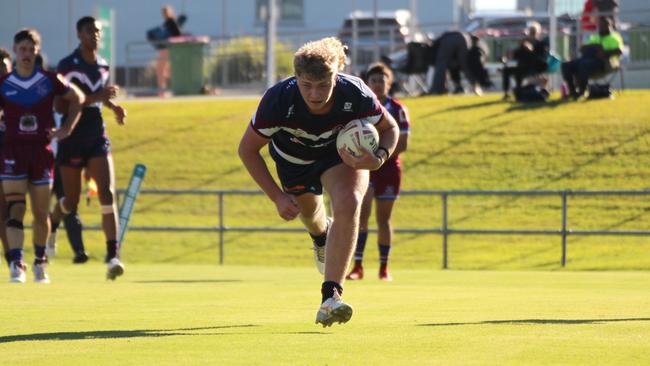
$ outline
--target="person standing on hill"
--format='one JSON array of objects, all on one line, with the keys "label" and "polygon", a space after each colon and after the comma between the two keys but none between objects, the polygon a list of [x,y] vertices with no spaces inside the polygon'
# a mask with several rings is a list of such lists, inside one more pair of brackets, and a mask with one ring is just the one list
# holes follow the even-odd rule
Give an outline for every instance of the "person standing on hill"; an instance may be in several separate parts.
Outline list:
[{"label": "person standing on hill", "polygon": [[376,203],[376,219],[378,230],[378,244],[380,264],[379,279],[390,282],[392,278],[388,270],[388,262],[393,235],[392,225],[390,221],[394,204],[399,194],[402,176],[399,155],[407,149],[410,126],[407,109],[396,99],[388,95],[393,78],[392,71],[382,63],[377,63],[369,66],[366,76],[366,83],[375,94],[384,107],[393,117],[397,121],[400,132],[397,145],[392,154],[378,170],[370,172],[370,181],[368,190],[365,194],[361,208],[359,229],[354,256],[355,263],[353,268],[346,278],[350,280],[362,280],[364,275],[362,262],[364,250],[368,235],[368,223],[372,208],[373,196]]},{"label": "person standing on hill", "polygon": [[[286,220],[300,219],[313,240],[317,268],[325,275],[321,288],[321,303],[316,318],[316,323],[328,326],[349,321],[352,315],[352,306],[342,301],[343,285],[358,229],[360,206],[368,184],[368,170],[378,170],[395,149],[398,137],[398,126],[392,117],[381,105],[374,94],[359,78],[341,73],[345,63],[345,49],[339,40],[331,37],[304,44],[294,55],[294,76],[280,82],[266,91],[239,145],[239,156],[252,178],[275,204],[279,216]],[[337,133],[350,121],[362,118],[375,125],[379,133],[378,150],[374,153],[367,151],[359,158],[342,149],[336,150]],[[260,152],[266,144],[275,163],[282,188],[275,182]],[[323,188],[328,192],[334,219],[328,220],[322,194]]]},{"label": "person standing on hill", "polygon": [[157,45],[158,51],[158,57],[156,60],[156,72],[158,88],[158,96],[169,96],[167,89],[170,74],[169,51],[166,44],[167,40],[171,37],[176,37],[181,35],[180,25],[179,24],[173,8],[169,5],[166,5],[161,8],[161,11],[164,22],[162,27],[165,32],[165,36],[166,38]]},{"label": "person standing on hill", "polygon": [[82,170],[87,169],[89,176],[97,182],[98,196],[101,207],[102,227],[106,240],[106,249],[107,279],[113,280],[124,273],[124,267],[120,259],[118,236],[119,232],[118,215],[115,197],[115,187],[114,166],[111,154],[111,144],[106,134],[102,111],[104,105],[114,112],[118,125],[124,125],[126,116],[126,110],[113,102],[118,92],[117,86],[108,84],[109,76],[109,65],[98,54],[102,24],[93,17],[85,16],[78,20],[76,26],[80,45],[74,52],[59,62],[58,70],[65,78],[85,92],[87,96],[78,126],[69,138],[59,143],[56,159],[59,167],[65,196],[55,206],[51,214],[52,221],[57,225],[65,216],[76,214],[81,192]]},{"label": "person standing on hill", "polygon": [[[55,139],[64,141],[73,131],[78,120],[84,96],[77,88],[69,84],[59,75],[45,71],[36,66],[35,60],[41,46],[41,36],[35,29],[23,29],[15,34],[13,47],[16,58],[16,68],[10,73],[0,78],[0,108],[4,109],[6,126],[1,178],[8,209],[6,228],[9,246],[10,274],[10,281],[22,283],[26,281],[26,266],[23,260],[24,235],[23,220],[26,209],[26,194],[29,193],[33,220],[33,239],[35,258],[32,268],[36,283],[49,283],[50,279],[46,272],[47,258],[45,251],[50,228],[48,216],[53,170],[53,157],[49,141]],[[61,95],[69,105],[69,119],[58,129],[54,130],[53,110],[54,98]]]}]

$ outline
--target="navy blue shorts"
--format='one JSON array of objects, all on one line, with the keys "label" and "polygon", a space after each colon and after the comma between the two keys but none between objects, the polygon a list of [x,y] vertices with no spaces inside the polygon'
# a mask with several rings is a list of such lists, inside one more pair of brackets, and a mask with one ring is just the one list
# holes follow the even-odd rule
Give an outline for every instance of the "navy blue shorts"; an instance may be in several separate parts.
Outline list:
[{"label": "navy blue shorts", "polygon": [[79,168],[86,166],[89,159],[96,157],[107,156],[111,153],[111,148],[110,140],[106,136],[102,136],[95,139],[80,141],[65,141],[59,142],[56,158],[57,164],[64,166]]},{"label": "navy blue shorts", "polygon": [[324,192],[320,178],[323,173],[332,167],[343,163],[340,157],[337,153],[306,165],[292,163],[279,156],[272,145],[273,144],[269,144],[269,151],[276,164],[276,170],[282,186],[283,191],[289,194],[298,195],[309,192],[320,196]]}]

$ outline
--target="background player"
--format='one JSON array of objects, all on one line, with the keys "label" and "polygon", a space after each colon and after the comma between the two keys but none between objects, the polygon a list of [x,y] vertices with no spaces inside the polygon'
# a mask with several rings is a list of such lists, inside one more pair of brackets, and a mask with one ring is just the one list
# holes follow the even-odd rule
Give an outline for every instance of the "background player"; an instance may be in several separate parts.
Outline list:
[{"label": "background player", "polygon": [[368,234],[368,223],[372,208],[372,201],[374,196],[376,203],[376,218],[378,229],[378,245],[380,260],[379,278],[388,281],[393,280],[387,268],[393,233],[392,226],[390,220],[394,204],[399,194],[401,179],[401,166],[399,154],[407,149],[410,126],[407,110],[400,102],[388,95],[393,78],[392,72],[385,64],[377,63],[370,66],[366,73],[367,83],[387,111],[394,117],[398,124],[400,133],[397,145],[389,159],[378,169],[370,173],[370,183],[361,207],[359,230],[356,247],[354,254],[355,263],[353,269],[346,278],[352,280],[358,280],[363,278],[363,268],[362,263],[364,250]]},{"label": "background player", "polygon": [[[33,239],[35,254],[33,271],[36,282],[49,283],[49,278],[45,270],[47,259],[45,252],[45,245],[50,229],[50,223],[48,219],[50,188],[52,181],[53,158],[50,143],[51,138],[61,140],[69,136],[78,121],[83,97],[78,89],[70,86],[59,75],[44,71],[35,66],[36,55],[40,52],[41,38],[37,31],[30,29],[24,29],[15,34],[13,48],[16,58],[16,68],[11,73],[0,78],[0,106],[4,109],[6,121],[5,143],[1,177],[8,208],[7,233],[10,250],[10,282],[25,282],[26,266],[23,261],[23,244],[24,240],[23,223],[26,207],[25,195],[29,192],[33,222]],[[52,110],[54,95],[61,95],[70,105],[69,120],[59,129],[53,130],[54,123]]]},{"label": "background player", "polygon": [[[325,247],[324,280],[321,287],[322,302],[315,321],[325,326],[348,321],[352,315],[352,307],[342,302],[343,283],[357,234],[360,206],[368,181],[368,170],[378,169],[395,147],[398,136],[397,126],[394,120],[381,106],[372,91],[358,78],[340,73],[345,63],[344,46],[336,38],[327,38],[302,45],[294,56],[295,76],[280,82],[266,92],[240,143],[239,155],[250,175],[274,203],[280,217],[288,221],[299,217],[318,247]],[[357,159],[345,151],[337,152],[335,143],[338,131],[350,120],[365,118],[376,126],[380,135],[379,148],[376,154],[367,152]],[[282,189],[275,183],[259,150],[268,145],[276,166]],[[334,219],[328,227],[322,192],[323,188],[329,193]]]},{"label": "background player", "polygon": [[102,214],[102,227],[105,235],[107,252],[105,260],[107,264],[107,278],[113,280],[124,273],[124,267],[119,258],[119,245],[117,238],[119,229],[117,208],[114,196],[115,188],[114,170],[110,142],[106,134],[101,109],[103,105],[109,108],[115,113],[117,123],[123,126],[127,112],[120,106],[110,101],[117,96],[118,86],[108,85],[109,73],[109,64],[98,55],[102,24],[92,17],[86,16],[79,19],[76,25],[80,45],[73,53],[60,61],[57,69],[67,80],[76,85],[86,94],[86,99],[78,127],[68,139],[59,143],[57,157],[65,195],[54,208],[52,215],[52,221],[60,221],[62,217],[76,213],[81,191],[82,172],[85,166],[90,177],[96,181]]},{"label": "background player", "polygon": [[[0,241],[2,245],[4,257],[8,265],[10,264],[9,253],[9,246],[7,241],[5,224],[7,211],[6,203],[4,193],[2,189],[2,185],[0,183]],[[12,72],[12,62],[10,53],[4,48],[0,48],[0,78]],[[3,112],[0,109],[0,157],[4,146],[4,134],[6,126],[5,125]]]}]

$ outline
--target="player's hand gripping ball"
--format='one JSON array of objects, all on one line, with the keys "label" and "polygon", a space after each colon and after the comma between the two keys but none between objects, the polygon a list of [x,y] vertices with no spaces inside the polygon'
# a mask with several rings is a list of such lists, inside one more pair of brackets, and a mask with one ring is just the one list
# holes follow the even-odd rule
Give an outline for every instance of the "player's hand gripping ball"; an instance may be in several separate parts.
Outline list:
[{"label": "player's hand gripping ball", "polygon": [[336,142],[337,150],[344,149],[354,156],[359,157],[361,156],[364,148],[371,153],[375,153],[378,147],[379,135],[375,127],[370,123],[362,119],[357,119],[349,122],[338,134]]}]

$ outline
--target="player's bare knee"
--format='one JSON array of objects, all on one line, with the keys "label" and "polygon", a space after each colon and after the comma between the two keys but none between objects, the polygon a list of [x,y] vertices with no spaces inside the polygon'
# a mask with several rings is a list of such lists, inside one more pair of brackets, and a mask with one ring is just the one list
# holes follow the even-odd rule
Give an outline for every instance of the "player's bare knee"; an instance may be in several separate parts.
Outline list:
[{"label": "player's bare knee", "polygon": [[7,194],[7,206],[6,215],[7,219],[16,219],[22,221],[25,214],[26,208],[26,203],[25,196],[20,194]]},{"label": "player's bare knee", "polygon": [[67,197],[62,197],[59,201],[59,207],[62,213],[65,215],[76,211],[79,203],[79,197],[69,197],[65,196]]},{"label": "player's bare knee", "polygon": [[98,192],[98,197],[101,204],[102,205],[112,205],[114,201],[114,190],[110,189],[111,188],[107,188],[105,189],[99,189]]}]

